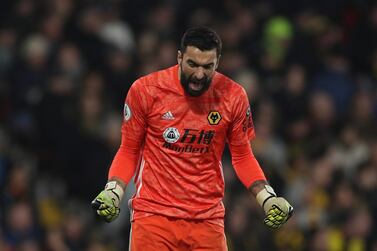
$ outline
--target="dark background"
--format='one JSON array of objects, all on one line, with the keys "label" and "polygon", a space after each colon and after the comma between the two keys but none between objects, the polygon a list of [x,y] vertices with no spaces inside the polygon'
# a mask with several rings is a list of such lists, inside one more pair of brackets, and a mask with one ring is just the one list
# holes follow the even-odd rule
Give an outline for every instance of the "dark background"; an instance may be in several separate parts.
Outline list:
[{"label": "dark background", "polygon": [[[123,103],[129,87],[137,77],[175,64],[179,40],[187,26],[201,24],[214,28],[223,39],[224,47],[219,70],[244,86],[249,95],[257,137],[252,143],[254,152],[275,190],[289,200],[295,208],[295,215],[281,231],[271,231],[262,225],[263,212],[237,179],[231,166],[228,151],[224,156],[224,171],[226,182],[226,233],[230,251],[262,250],[377,251],[377,125],[377,5],[375,1],[352,0],[282,1],[263,0],[257,1],[228,0],[220,1],[163,1],[141,0],[136,1],[32,0],[1,0],[0,8],[0,251],[100,251],[127,250],[130,224],[126,198],[119,219],[111,224],[96,222],[89,203],[105,185],[108,167],[119,145]],[[127,190],[127,197],[131,196],[134,188],[131,184]]]}]

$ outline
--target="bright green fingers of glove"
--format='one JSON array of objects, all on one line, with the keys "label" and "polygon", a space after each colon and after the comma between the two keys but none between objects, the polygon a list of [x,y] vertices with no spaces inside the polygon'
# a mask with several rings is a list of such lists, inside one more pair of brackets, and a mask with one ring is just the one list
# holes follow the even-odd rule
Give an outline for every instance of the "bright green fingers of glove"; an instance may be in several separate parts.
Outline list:
[{"label": "bright green fingers of glove", "polygon": [[278,197],[271,186],[265,185],[263,189],[255,196],[260,206],[264,209],[266,216],[264,220],[265,225],[274,229],[279,228],[290,218],[293,212],[293,207],[289,204],[287,200],[282,197]]},{"label": "bright green fingers of glove", "polygon": [[269,202],[271,203],[269,208],[270,208],[266,214],[266,218],[264,220],[264,224],[271,228],[276,229],[281,227],[291,216],[293,212],[293,208],[284,198],[280,197],[271,198]]},{"label": "bright green fingers of glove", "polygon": [[119,206],[119,202],[117,202],[117,198],[113,196],[115,196],[112,191],[104,190],[93,200],[92,205],[94,209],[95,209],[98,216],[102,219],[107,222],[111,222],[117,218],[120,212]]},{"label": "bright green fingers of glove", "polygon": [[270,210],[264,220],[264,224],[271,228],[277,229],[278,228],[279,228],[289,219],[290,215],[284,213],[281,209],[274,205]]},{"label": "bright green fingers of glove", "polygon": [[92,202],[92,206],[96,214],[103,220],[107,222],[111,222],[117,218],[120,212],[120,208],[119,207],[121,199],[123,195],[123,190],[115,181],[111,181],[107,183],[105,188]]},{"label": "bright green fingers of glove", "polygon": [[97,210],[97,214],[104,220],[107,222],[110,222],[116,219],[118,216],[120,212],[120,209],[117,207],[111,207],[101,210]]},{"label": "bright green fingers of glove", "polygon": [[116,198],[112,191],[104,190],[94,199],[101,203],[101,205],[99,209],[104,209],[110,207],[117,207],[118,205],[117,201],[120,200]]}]

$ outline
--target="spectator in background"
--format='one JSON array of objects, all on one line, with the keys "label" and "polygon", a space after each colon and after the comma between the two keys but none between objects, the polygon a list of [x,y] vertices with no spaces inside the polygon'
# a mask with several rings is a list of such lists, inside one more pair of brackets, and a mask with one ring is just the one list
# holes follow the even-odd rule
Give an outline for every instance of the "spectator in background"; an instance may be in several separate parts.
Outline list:
[{"label": "spectator in background", "polygon": [[339,116],[345,116],[347,106],[350,102],[352,98],[353,94],[356,90],[356,86],[350,77],[349,72],[349,62],[345,57],[343,53],[335,52],[329,52],[331,53],[324,58],[325,69],[314,77],[312,88],[314,91],[319,90],[325,92],[330,95],[334,103],[337,113],[339,113]]}]

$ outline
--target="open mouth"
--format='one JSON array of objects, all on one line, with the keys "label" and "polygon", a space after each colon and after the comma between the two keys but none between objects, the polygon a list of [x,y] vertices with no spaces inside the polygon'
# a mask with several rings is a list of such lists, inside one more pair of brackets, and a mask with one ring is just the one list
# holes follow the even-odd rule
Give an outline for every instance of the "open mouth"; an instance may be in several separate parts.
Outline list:
[{"label": "open mouth", "polygon": [[200,91],[203,87],[204,86],[203,83],[190,82],[189,84],[189,88],[195,91]]}]

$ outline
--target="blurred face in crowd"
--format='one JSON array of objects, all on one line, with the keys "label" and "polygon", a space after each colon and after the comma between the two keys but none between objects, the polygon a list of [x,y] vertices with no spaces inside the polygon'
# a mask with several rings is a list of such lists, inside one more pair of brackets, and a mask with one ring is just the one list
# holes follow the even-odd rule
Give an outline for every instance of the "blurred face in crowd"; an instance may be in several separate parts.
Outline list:
[{"label": "blurred face in crowd", "polygon": [[203,51],[196,47],[192,46],[187,46],[185,51],[178,51],[179,76],[181,84],[182,84],[187,94],[191,96],[199,96],[203,94],[208,89],[210,85],[216,69],[217,69],[219,58],[217,54],[216,48],[209,50],[205,50]]}]

